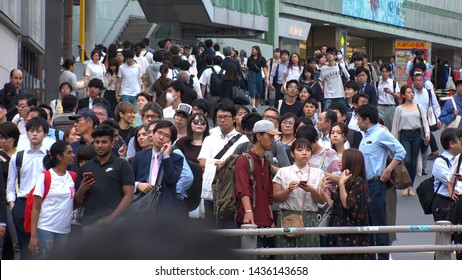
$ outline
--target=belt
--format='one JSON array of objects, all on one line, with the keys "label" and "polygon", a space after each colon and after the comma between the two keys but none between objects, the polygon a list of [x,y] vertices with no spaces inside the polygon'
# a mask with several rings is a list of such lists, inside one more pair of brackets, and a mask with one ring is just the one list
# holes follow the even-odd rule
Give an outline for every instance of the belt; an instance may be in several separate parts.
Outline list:
[{"label": "belt", "polygon": [[18,200],[24,200],[24,201],[28,198],[26,197],[17,197]]},{"label": "belt", "polygon": [[372,178],[366,181],[369,183],[372,183],[378,181],[380,181],[380,177],[378,176]]},{"label": "belt", "polygon": [[395,106],[395,104],[377,104],[380,106],[387,106],[388,107]]},{"label": "belt", "polygon": [[413,132],[421,132],[421,128],[417,128],[415,129],[411,129],[405,130],[407,129],[403,129],[400,131]]}]

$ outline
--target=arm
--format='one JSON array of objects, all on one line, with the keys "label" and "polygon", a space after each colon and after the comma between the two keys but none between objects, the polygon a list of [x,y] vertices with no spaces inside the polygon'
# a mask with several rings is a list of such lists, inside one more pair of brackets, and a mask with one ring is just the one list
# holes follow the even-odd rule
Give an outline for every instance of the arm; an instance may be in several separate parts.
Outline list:
[{"label": "arm", "polygon": [[193,183],[194,179],[191,169],[188,164],[186,159],[180,149],[175,149],[173,152],[182,157],[182,167],[181,174],[176,186],[176,191],[177,195],[180,195],[183,199],[187,197],[187,193],[186,191],[190,188]]},{"label": "arm", "polygon": [[34,200],[32,208],[31,217],[31,236],[30,241],[28,247],[29,250],[32,255],[36,255],[38,253],[39,247],[39,242],[37,234],[37,226],[42,204],[42,197],[35,195],[34,196]]},{"label": "arm", "polygon": [[119,76],[117,80],[116,88],[116,92],[115,94],[117,103],[118,102],[120,102],[120,90],[122,81],[122,77]]},{"label": "arm", "polygon": [[395,111],[394,114],[392,125],[392,128],[391,133],[395,138],[399,140],[399,128],[400,118],[401,106],[398,106]]},{"label": "arm", "polygon": [[102,225],[107,226],[113,224],[116,219],[123,214],[133,201],[134,197],[134,185],[123,185],[122,188],[123,194],[124,194],[116,209],[111,213],[111,215],[104,219],[101,223]]},{"label": "arm", "polygon": [[406,152],[403,146],[399,143],[397,139],[392,136],[389,132],[385,132],[384,134],[383,132],[384,138],[384,139],[381,144],[386,146],[390,149],[393,154],[393,159],[383,172],[380,178],[381,181],[384,182],[388,181],[390,175],[392,170],[405,158]]},{"label": "arm", "polygon": [[77,208],[83,205],[83,204],[85,197],[86,192],[90,190],[93,186],[95,182],[94,179],[87,178],[83,178],[83,171],[81,168],[78,173],[76,184],[75,183],[76,191],[74,197],[74,207]]},{"label": "arm", "polygon": [[274,182],[273,183],[273,200],[276,202],[280,203],[285,201],[289,196],[291,192],[297,188],[298,188],[298,183],[297,181],[293,181],[291,182],[290,182],[287,188],[283,188],[281,184]]},{"label": "arm", "polygon": [[18,154],[14,154],[11,158],[9,165],[9,169],[7,183],[6,197],[9,205],[10,209],[13,209],[15,203],[16,197],[16,186],[17,174],[16,159],[16,155]]},{"label": "arm", "polygon": [[444,124],[448,124],[455,120],[456,116],[458,112],[455,112],[454,107],[450,99],[444,104],[444,105],[439,117],[437,118]]}]

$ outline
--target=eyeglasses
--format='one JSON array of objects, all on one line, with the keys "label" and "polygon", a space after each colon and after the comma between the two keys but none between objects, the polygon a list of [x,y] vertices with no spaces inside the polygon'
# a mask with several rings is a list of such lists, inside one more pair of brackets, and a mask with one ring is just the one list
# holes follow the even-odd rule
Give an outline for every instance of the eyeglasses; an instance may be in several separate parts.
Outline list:
[{"label": "eyeglasses", "polygon": [[170,134],[164,133],[161,131],[157,130],[155,133],[159,136],[164,137],[168,139],[171,139],[171,135]]},{"label": "eyeglasses", "polygon": [[198,125],[204,125],[204,126],[206,125],[206,121],[205,120],[195,119],[192,121],[193,124]]},{"label": "eyeglasses", "polygon": [[143,117],[143,118],[148,119],[158,119],[159,117],[158,115],[154,114],[145,114]]},{"label": "eyeglasses", "polygon": [[265,115],[262,117],[266,120],[272,120],[270,121],[278,120],[278,117],[275,116],[271,116]]},{"label": "eyeglasses", "polygon": [[222,116],[216,116],[217,120],[227,120],[233,117],[231,116],[233,115],[224,115]]}]

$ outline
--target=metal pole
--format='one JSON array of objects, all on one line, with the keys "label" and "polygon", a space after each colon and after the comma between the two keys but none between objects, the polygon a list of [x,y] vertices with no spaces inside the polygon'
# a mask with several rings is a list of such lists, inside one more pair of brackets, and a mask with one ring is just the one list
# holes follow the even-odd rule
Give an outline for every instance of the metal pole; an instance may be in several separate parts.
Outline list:
[{"label": "metal pole", "polygon": [[[435,244],[438,245],[447,245],[451,244],[451,232],[447,231],[442,231],[440,232],[436,232],[435,240]],[[449,251],[435,251],[435,260],[451,260],[451,252]],[[443,227],[452,226],[452,223],[449,221],[442,220],[440,221],[436,221],[436,225],[439,226]]]},{"label": "metal pole", "polygon": [[[242,235],[241,238],[241,248],[245,250],[248,249],[250,250],[258,248],[257,247],[257,236],[255,235]],[[253,230],[257,228],[258,227],[254,224],[242,224],[241,227],[241,229],[246,230]],[[256,256],[250,256],[249,259],[256,259]]]},{"label": "metal pole", "polygon": [[80,57],[81,63],[84,64],[85,60],[85,15],[85,1],[87,0],[80,0],[80,47],[81,45]]}]

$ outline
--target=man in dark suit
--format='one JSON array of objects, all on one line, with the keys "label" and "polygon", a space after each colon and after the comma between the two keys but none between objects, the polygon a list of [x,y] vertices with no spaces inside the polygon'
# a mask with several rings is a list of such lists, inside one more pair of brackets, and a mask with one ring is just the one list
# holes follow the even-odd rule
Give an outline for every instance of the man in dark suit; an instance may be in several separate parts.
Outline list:
[{"label": "man in dark suit", "polygon": [[374,86],[367,82],[368,77],[368,73],[369,71],[365,68],[361,66],[357,68],[356,68],[355,72],[356,80],[359,86],[359,93],[363,93],[369,96],[369,104],[373,105],[373,106],[377,107],[378,103],[377,93],[376,90],[375,86]]},{"label": "man in dark suit", "polygon": [[145,150],[137,153],[134,157],[132,163],[132,167],[135,174],[135,184],[136,192],[148,193],[155,186],[157,177],[161,174],[161,170],[163,170],[163,175],[161,183],[162,188],[161,191],[162,192],[158,206],[157,213],[172,215],[176,215],[181,217],[185,217],[186,212],[183,200],[177,198],[176,186],[180,178],[183,166],[183,160],[182,156],[172,152],[172,147],[170,143],[175,141],[177,137],[177,130],[173,124],[166,120],[162,120],[156,123],[151,123],[148,128],[148,137],[152,145],[152,149]]},{"label": "man in dark suit", "polygon": [[[343,122],[344,124],[347,118],[347,110],[346,106],[342,103],[333,103],[329,108],[330,111],[333,111],[337,113],[338,122]],[[347,139],[350,145],[350,148],[353,148],[358,149],[360,143],[363,137],[361,133],[358,131],[349,128],[348,131]]]},{"label": "man in dark suit", "polygon": [[232,47],[228,46],[224,46],[226,47],[223,47],[223,54],[225,57],[222,62],[221,67],[222,69],[226,69],[228,64],[234,64],[236,67],[238,75],[241,78],[243,78],[241,72],[241,67],[239,61],[236,60],[231,57],[232,53]]},{"label": "man in dark suit", "polygon": [[104,86],[102,80],[95,78],[89,82],[88,87],[89,96],[81,99],[78,102],[77,112],[78,111],[84,108],[88,108],[92,109],[93,105],[93,102],[95,98],[100,97],[101,94],[104,89]]}]

